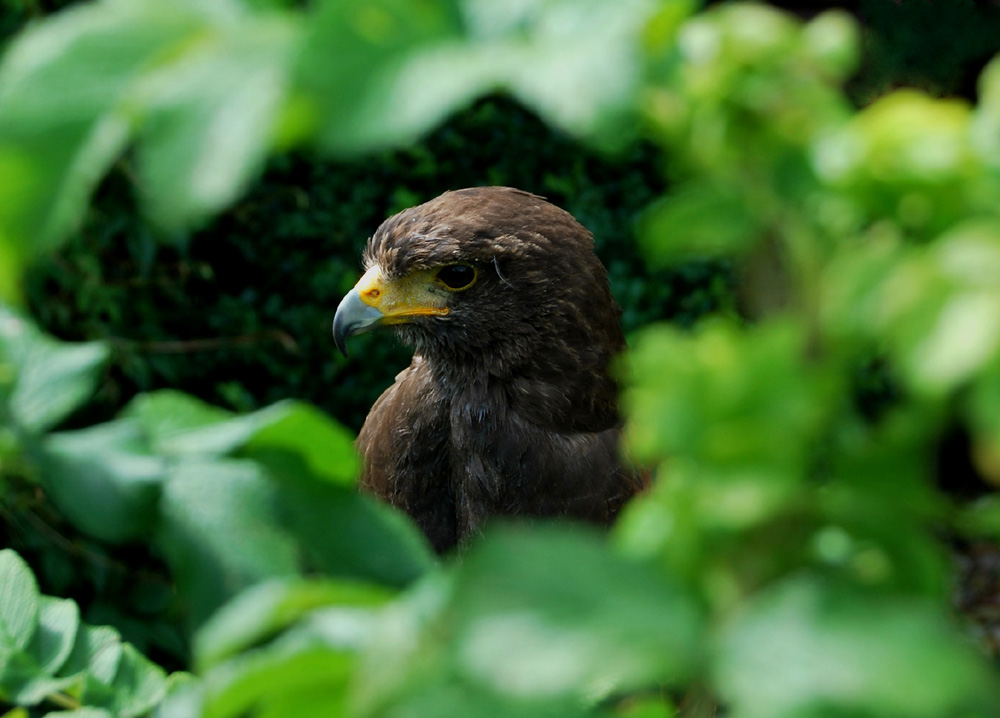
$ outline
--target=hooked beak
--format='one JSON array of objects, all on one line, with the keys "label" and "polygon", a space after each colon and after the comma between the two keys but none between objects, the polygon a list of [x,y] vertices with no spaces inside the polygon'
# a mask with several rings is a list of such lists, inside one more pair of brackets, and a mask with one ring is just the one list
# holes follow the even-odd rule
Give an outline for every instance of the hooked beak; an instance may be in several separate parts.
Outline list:
[{"label": "hooked beak", "polygon": [[385,317],[377,307],[365,304],[356,285],[342,300],[337,309],[333,323],[333,335],[336,346],[345,357],[348,355],[346,341],[348,337],[366,331],[380,322]]},{"label": "hooked beak", "polygon": [[346,338],[379,325],[411,322],[418,316],[446,316],[450,311],[447,306],[447,292],[434,285],[432,270],[419,270],[401,278],[385,279],[378,266],[371,267],[339,304],[333,323],[333,333],[336,346],[347,357]]}]

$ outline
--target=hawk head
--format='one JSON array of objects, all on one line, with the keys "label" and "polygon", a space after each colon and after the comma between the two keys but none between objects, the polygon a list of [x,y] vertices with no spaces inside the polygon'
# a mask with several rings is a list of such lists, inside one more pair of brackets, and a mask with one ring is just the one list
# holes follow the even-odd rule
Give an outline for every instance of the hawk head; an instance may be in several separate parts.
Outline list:
[{"label": "hawk head", "polygon": [[506,383],[514,402],[533,415],[576,428],[607,424],[609,414],[617,418],[616,386],[607,369],[611,358],[624,348],[619,309],[611,295],[605,270],[593,251],[593,236],[569,214],[535,195],[507,187],[484,187],[452,191],[387,219],[370,239],[364,254],[365,274],[339,304],[332,328],[336,344],[344,353],[348,336],[389,324],[447,383],[489,380]]}]

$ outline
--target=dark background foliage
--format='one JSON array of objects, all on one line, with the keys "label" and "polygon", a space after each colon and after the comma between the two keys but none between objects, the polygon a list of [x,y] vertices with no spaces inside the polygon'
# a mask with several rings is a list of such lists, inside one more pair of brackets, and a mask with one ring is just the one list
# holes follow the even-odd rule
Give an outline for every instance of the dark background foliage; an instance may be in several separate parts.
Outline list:
[{"label": "dark background foliage", "polygon": [[[632,231],[642,210],[664,190],[666,173],[652,150],[640,144],[617,156],[605,156],[555,131],[509,98],[486,98],[456,115],[417,145],[350,163],[301,154],[277,157],[248,194],[226,213],[194,233],[162,239],[136,211],[136,181],[125,156],[102,186],[81,230],[63,249],[35,264],[26,280],[31,311],[44,329],[66,340],[106,339],[115,353],[94,402],[68,424],[81,426],[112,417],[136,393],[164,387],[178,388],[219,405],[245,412],[288,397],[307,399],[356,429],[374,399],[407,362],[407,349],[370,336],[357,338],[348,360],[335,354],[329,328],[336,305],[358,276],[360,253],[366,239],[386,216],[452,188],[485,184],[513,185],[542,195],[571,212],[593,232],[628,331],[657,318],[688,325],[711,310],[739,311],[733,289],[741,270],[723,262],[695,261],[669,271],[650,269],[639,257]],[[157,559],[141,546],[110,547],[77,534],[48,504],[43,495],[26,488],[0,521],[0,544],[16,548],[34,567],[45,592],[78,599],[90,623],[115,625],[145,653],[168,667],[181,666],[188,648],[170,615],[170,586]],[[862,67],[848,89],[859,106],[897,86],[916,86],[939,95],[975,96],[974,79],[996,49],[1000,11],[994,3],[865,0],[850,7],[864,23],[865,52]],[[0,42],[29,21],[68,3],[3,1],[0,19]],[[865,407],[879,407],[892,394],[883,369],[875,364],[858,378]],[[805,15],[819,11],[821,4],[778,3]],[[941,474],[955,475],[944,463]]]},{"label": "dark background foliage", "polygon": [[571,212],[593,232],[629,329],[661,317],[687,323],[726,302],[727,275],[724,267],[702,261],[671,272],[646,270],[632,239],[635,217],[663,188],[652,150],[640,145],[621,157],[604,157],[558,134],[511,100],[499,97],[478,102],[416,146],[354,163],[338,163],[301,155],[279,157],[243,201],[205,228],[165,246],[135,212],[127,159],[102,189],[84,228],[67,249],[37,265],[28,278],[32,310],[48,330],[65,339],[107,339],[115,349],[115,360],[94,410],[112,413],[137,392],[170,386],[232,408],[246,411],[288,397],[307,399],[356,429],[373,401],[407,361],[406,349],[366,336],[352,343],[352,356],[345,361],[333,348],[329,325],[338,302],[359,276],[361,249],[384,218],[450,189],[487,184],[516,186],[544,196]]},{"label": "dark background foliage", "polygon": [[[537,193],[571,212],[592,231],[622,310],[626,332],[657,318],[688,325],[711,310],[732,307],[733,268],[717,262],[694,262],[673,271],[651,271],[639,257],[633,234],[639,212],[664,189],[664,168],[656,166],[654,151],[641,144],[616,157],[599,154],[552,129],[511,99],[496,96],[476,103],[414,146],[347,164],[301,154],[278,157],[243,200],[202,230],[164,242],[136,211],[136,185],[126,157],[101,188],[83,227],[67,248],[32,268],[26,283],[32,311],[43,327],[64,340],[109,339],[116,355],[97,398],[80,420],[107,419],[138,392],[173,386],[232,409],[248,410],[288,397],[307,399],[357,429],[372,402],[407,361],[407,351],[391,342],[359,338],[352,358],[342,359],[332,347],[329,324],[337,303],[359,274],[362,245],[385,217],[450,189],[483,184],[511,185]],[[859,105],[897,86],[914,86],[942,95],[975,96],[974,80],[993,52],[1000,29],[1000,9],[991,3],[864,0],[847,6],[863,20],[865,48],[862,68],[849,87]],[[0,35],[9,35],[26,21],[70,3],[8,3]],[[774,3],[806,16],[837,3]]]}]

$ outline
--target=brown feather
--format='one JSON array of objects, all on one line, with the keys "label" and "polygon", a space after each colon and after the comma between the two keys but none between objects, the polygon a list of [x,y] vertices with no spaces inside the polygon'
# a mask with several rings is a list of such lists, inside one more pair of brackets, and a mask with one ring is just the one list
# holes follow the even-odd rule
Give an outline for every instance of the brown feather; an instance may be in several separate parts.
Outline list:
[{"label": "brown feather", "polygon": [[418,317],[395,328],[416,349],[414,360],[373,406],[357,441],[365,463],[361,487],[412,515],[438,551],[446,551],[475,534],[493,516],[570,517],[603,524],[611,522],[624,502],[640,488],[641,480],[619,457],[620,424],[616,386],[608,364],[625,346],[619,320],[620,312],[610,293],[606,272],[594,253],[592,235],[569,214],[534,195],[510,188],[490,187],[453,191],[387,219],[372,237],[365,252],[366,268],[377,264],[388,278],[458,262],[476,266],[480,280],[468,290],[452,294],[447,317]]}]

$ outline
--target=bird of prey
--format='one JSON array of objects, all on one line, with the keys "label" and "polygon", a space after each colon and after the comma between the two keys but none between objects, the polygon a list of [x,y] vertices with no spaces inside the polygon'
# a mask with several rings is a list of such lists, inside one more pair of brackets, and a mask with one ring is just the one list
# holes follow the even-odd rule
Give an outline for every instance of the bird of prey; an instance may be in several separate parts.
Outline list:
[{"label": "bird of prey", "polygon": [[409,513],[438,552],[447,552],[476,535],[491,517],[565,517],[609,525],[625,501],[642,487],[638,474],[619,457],[618,388],[608,365],[625,347],[618,306],[611,296],[606,271],[594,252],[592,235],[567,212],[530,193],[507,187],[481,187],[452,191],[389,218],[373,234],[364,253],[365,274],[339,304],[332,327],[337,346],[346,354],[346,338],[379,325],[392,325],[403,341],[416,349],[412,362],[373,405],[356,442],[363,459],[362,489]]}]

